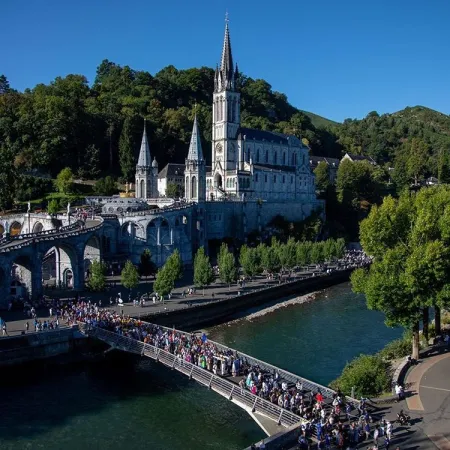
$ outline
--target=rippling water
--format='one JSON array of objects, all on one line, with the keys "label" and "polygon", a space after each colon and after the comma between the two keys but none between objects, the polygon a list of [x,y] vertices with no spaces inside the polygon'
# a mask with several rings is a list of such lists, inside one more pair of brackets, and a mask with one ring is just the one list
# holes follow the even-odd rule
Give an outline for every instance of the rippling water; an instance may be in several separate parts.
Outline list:
[{"label": "rippling water", "polygon": [[[142,449],[146,448],[166,450],[240,449],[263,437],[263,433],[246,413],[221,397],[179,374],[148,360],[139,361],[125,355],[113,355],[98,363],[59,367],[51,367],[44,364],[1,374],[0,403],[2,413],[0,423],[0,449]],[[313,302],[301,305],[295,304],[249,320],[243,319],[209,329],[209,337],[324,384],[337,376],[346,362],[359,353],[375,351],[400,334],[401,330],[390,330],[384,326],[382,314],[366,310],[364,299],[351,293],[348,285],[341,285],[321,292]]]}]

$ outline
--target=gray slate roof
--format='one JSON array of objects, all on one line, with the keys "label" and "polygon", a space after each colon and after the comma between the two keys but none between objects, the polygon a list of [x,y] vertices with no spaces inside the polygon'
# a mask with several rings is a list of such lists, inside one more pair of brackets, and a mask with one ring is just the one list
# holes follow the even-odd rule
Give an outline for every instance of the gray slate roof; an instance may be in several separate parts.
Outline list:
[{"label": "gray slate roof", "polygon": [[263,130],[259,130],[242,127],[238,129],[238,137],[243,138],[245,137],[246,140],[266,141],[271,142],[282,145],[301,146],[302,144],[300,140],[296,136]]},{"label": "gray slate roof", "polygon": [[320,156],[310,156],[310,165],[314,168],[316,168],[319,163],[322,162],[326,162],[329,166],[338,168],[337,167],[339,166],[340,160],[335,158],[324,157]]},{"label": "gray slate roof", "polygon": [[144,125],[144,129],[138,161],[137,166],[146,167],[151,167],[152,162],[151,159],[150,150],[147,137],[145,123]]}]

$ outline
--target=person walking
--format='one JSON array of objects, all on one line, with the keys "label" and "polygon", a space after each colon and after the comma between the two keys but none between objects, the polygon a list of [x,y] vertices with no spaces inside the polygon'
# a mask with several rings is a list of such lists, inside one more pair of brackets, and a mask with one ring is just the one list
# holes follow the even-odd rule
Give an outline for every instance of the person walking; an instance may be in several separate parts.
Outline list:
[{"label": "person walking", "polygon": [[4,320],[2,323],[2,335],[4,336],[8,336],[6,323]]},{"label": "person walking", "polygon": [[29,322],[26,322],[25,327],[26,332],[30,331],[29,330]]}]

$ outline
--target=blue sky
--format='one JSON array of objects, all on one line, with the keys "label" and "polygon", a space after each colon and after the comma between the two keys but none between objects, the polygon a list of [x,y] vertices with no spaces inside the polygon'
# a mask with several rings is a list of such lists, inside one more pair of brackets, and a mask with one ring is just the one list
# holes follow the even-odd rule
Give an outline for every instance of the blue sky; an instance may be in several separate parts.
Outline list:
[{"label": "blue sky", "polygon": [[363,118],[369,111],[394,112],[407,106],[424,105],[450,115],[450,25],[450,0],[384,0],[371,1],[359,0],[279,0],[275,2],[267,0],[84,0],[72,1],[50,0],[2,0],[0,72],[7,76],[12,87],[22,90],[70,73],[84,74],[92,83],[98,64],[106,58],[119,64],[154,73],[170,63],[179,68],[214,66],[219,61],[223,37],[225,10],[229,12],[232,50],[241,71],[254,78],[264,78],[276,90],[285,93],[294,106],[340,121],[346,118]]}]

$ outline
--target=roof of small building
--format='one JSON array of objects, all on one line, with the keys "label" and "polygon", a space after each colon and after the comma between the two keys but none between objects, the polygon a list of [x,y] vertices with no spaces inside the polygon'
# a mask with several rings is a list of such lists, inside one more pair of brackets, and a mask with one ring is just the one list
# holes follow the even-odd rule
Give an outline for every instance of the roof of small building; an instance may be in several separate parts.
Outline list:
[{"label": "roof of small building", "polygon": [[358,155],[347,153],[344,155],[344,159],[346,155],[347,156],[353,161],[367,161],[371,163],[376,164],[376,161],[372,158],[369,156],[362,155]]},{"label": "roof of small building", "polygon": [[331,166],[336,167],[340,166],[339,165],[340,161],[339,159],[326,157],[320,156],[310,156],[310,165],[314,167],[315,168],[320,162],[324,162]]},{"label": "roof of small building", "polygon": [[283,134],[281,133],[263,130],[259,130],[242,127],[238,129],[238,136],[246,140],[255,140],[260,142],[265,141],[288,146],[302,146],[302,143],[296,136]]}]

